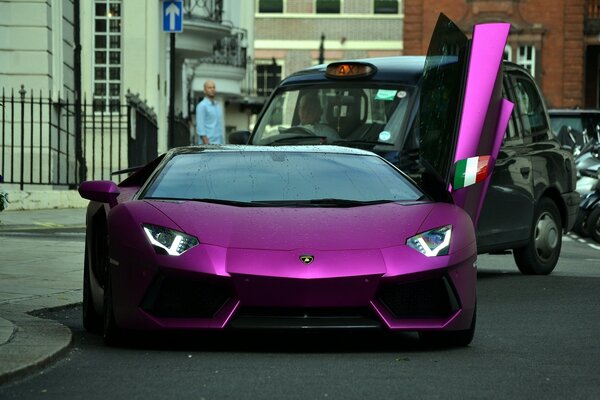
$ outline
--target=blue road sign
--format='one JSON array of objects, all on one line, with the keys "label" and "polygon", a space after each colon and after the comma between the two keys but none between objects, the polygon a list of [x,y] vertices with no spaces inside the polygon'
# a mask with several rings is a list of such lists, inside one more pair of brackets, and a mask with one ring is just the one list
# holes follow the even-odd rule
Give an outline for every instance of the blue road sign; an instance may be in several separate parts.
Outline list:
[{"label": "blue road sign", "polygon": [[183,32],[183,0],[163,0],[162,10],[163,24],[163,31],[171,33],[172,32]]}]

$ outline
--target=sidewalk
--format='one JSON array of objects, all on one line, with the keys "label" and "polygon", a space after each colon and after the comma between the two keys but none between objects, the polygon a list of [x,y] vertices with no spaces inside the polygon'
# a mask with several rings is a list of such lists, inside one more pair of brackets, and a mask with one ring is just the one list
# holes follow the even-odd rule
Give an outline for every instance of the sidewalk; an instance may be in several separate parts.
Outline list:
[{"label": "sidewalk", "polygon": [[[65,306],[81,302],[82,296],[83,256],[84,247],[83,232],[85,225],[85,208],[72,208],[68,209],[55,209],[16,211],[6,210],[0,213],[0,384],[8,382],[46,365],[61,354],[71,343],[71,333],[68,328],[56,322],[31,315],[32,311]],[[74,239],[61,235],[61,231],[76,232],[78,236]]]}]

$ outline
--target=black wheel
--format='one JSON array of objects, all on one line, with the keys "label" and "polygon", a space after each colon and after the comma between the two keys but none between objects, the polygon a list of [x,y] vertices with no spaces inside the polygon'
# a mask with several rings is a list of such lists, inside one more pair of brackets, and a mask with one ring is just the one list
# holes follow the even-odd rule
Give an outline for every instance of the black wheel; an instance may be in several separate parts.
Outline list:
[{"label": "black wheel", "polygon": [[520,271],[524,274],[546,275],[551,273],[557,264],[560,253],[562,242],[562,225],[559,212],[557,206],[551,199],[545,197],[540,200],[534,216],[534,224],[531,231],[529,243],[526,246],[513,250],[513,256]]},{"label": "black wheel", "polygon": [[103,338],[106,345],[115,346],[121,344],[123,339],[123,335],[121,329],[117,326],[114,315],[112,287],[110,273],[107,274],[107,279],[104,291],[104,295]]},{"label": "black wheel", "polygon": [[86,330],[93,333],[98,333],[102,331],[102,326],[103,322],[101,316],[96,311],[93,304],[90,280],[90,269],[87,245],[86,242],[85,248],[84,263],[83,286],[83,296],[82,313],[83,325]]},{"label": "black wheel", "polygon": [[588,213],[585,211],[579,208],[578,213],[573,227],[573,231],[580,235],[582,237],[587,237],[591,234],[590,233],[587,223]]},{"label": "black wheel", "polygon": [[469,345],[473,340],[476,327],[476,318],[477,312],[475,307],[470,327],[466,330],[452,331],[436,331],[438,332],[425,331],[419,332],[419,338],[422,343],[428,346],[437,347],[464,347]]},{"label": "black wheel", "polygon": [[600,243],[600,204],[597,204],[592,211],[587,219],[586,224],[589,229],[591,237],[596,241]]}]

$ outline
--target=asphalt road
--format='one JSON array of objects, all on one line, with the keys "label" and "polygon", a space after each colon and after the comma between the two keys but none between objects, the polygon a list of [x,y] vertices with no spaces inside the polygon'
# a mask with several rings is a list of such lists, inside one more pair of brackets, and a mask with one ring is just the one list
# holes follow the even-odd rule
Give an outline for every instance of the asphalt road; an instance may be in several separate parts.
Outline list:
[{"label": "asphalt road", "polygon": [[53,366],[15,383],[0,388],[0,399],[55,399],[76,398],[97,399],[383,399],[391,398],[497,399],[594,399],[600,397],[600,249],[567,237],[558,267],[551,276],[524,276],[518,273],[511,256],[481,256],[479,260],[478,297],[478,325],[475,339],[470,347],[457,349],[433,349],[421,347],[415,334],[404,334],[396,336],[335,334],[323,335],[251,335],[211,336],[201,335],[152,337],[140,343],[123,348],[105,348],[100,336],[87,333],[81,328],[80,307],[49,313],[45,317],[57,319],[74,331],[74,343],[69,353]]}]

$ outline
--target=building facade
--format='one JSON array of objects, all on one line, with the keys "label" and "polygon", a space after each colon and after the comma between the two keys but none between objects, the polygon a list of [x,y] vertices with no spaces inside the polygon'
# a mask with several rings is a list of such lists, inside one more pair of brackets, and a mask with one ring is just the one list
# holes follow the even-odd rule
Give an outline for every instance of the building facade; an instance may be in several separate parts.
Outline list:
[{"label": "building facade", "polygon": [[257,95],[267,96],[281,79],[293,72],[322,62],[326,63],[343,59],[400,55],[403,51],[403,34],[404,16],[402,12],[404,1],[390,0],[256,0],[254,49],[255,61],[254,69]]},{"label": "building facade", "polygon": [[442,12],[452,19],[467,33],[471,31],[473,24],[482,22],[505,21],[512,23],[505,58],[524,66],[533,74],[540,85],[550,107],[592,107],[596,108],[600,106],[599,72],[600,18],[600,1],[595,0],[404,0],[405,23],[404,36],[404,54],[424,54],[427,49],[428,40],[436,22],[438,14]]},{"label": "building facade", "polygon": [[[216,100],[223,108],[225,135],[225,142],[227,142],[227,134],[237,130],[247,130],[250,123],[252,114],[257,112],[256,101],[253,91],[253,83],[249,76],[253,54],[254,20],[254,1],[222,0],[223,14],[222,27],[227,29],[227,34],[213,41],[208,52],[202,55],[188,55],[182,60],[181,81],[177,86],[183,88],[176,103],[177,108],[181,110],[182,118],[188,122],[191,131],[195,130],[195,108],[198,102],[204,97],[203,88],[205,80],[214,80],[217,90]],[[258,109],[263,104],[259,102]]]},{"label": "building facade", "polygon": [[[90,1],[62,0],[8,0],[0,2],[0,132],[0,172],[6,185],[17,185],[19,189],[52,187],[56,189],[74,187],[83,179],[121,179],[110,172],[142,163],[173,146],[191,144],[194,129],[193,108],[202,95],[202,84],[207,78],[217,81],[226,126],[231,130],[248,129],[250,111],[238,105],[251,102],[242,88],[252,47],[247,32],[253,32],[254,3],[229,0],[183,0],[180,4],[184,31],[172,34],[162,31],[166,4],[162,1],[130,0],[94,0]],[[170,110],[177,123],[170,129]]]},{"label": "building facade", "polygon": [[59,1],[5,1],[0,4],[0,90],[4,89],[6,93],[21,90],[21,84],[27,92],[32,90],[37,93],[42,90],[46,93],[50,91],[56,96],[75,92],[75,61],[73,49],[75,26],[74,0],[61,0]]}]

